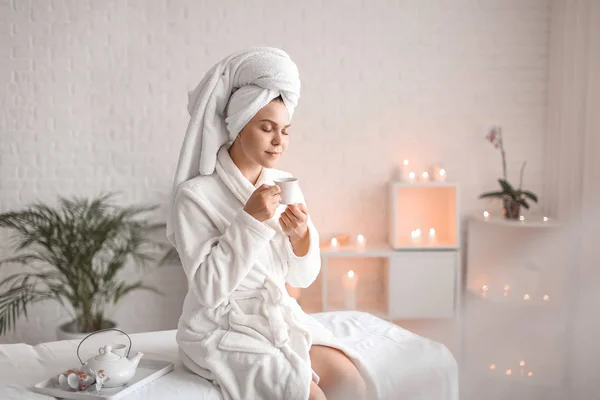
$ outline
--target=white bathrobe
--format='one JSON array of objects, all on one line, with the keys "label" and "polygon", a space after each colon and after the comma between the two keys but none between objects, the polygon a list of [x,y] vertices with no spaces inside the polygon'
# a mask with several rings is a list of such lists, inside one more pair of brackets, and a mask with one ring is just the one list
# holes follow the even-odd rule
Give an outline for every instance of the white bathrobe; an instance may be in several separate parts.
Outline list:
[{"label": "white bathrobe", "polygon": [[308,222],[310,244],[308,253],[301,257],[295,255],[288,237],[283,233],[277,219],[287,206],[280,205],[272,219],[261,223],[244,211],[243,207],[255,189],[264,183],[272,185],[274,178],[292,176],[287,172],[264,168],[255,187],[246,179],[231,159],[226,145],[219,150],[215,174],[199,176],[184,183],[177,192],[174,209],[174,230],[178,251],[188,279],[188,290],[179,322],[177,338],[183,363],[190,370],[220,386],[224,399],[269,399],[304,400],[308,398],[311,380],[318,382],[318,377],[311,368],[308,350],[312,345],[319,344],[341,349],[354,361],[365,380],[372,400],[376,397],[373,381],[352,349],[344,348],[323,325],[303,312],[296,300],[289,296],[284,286],[286,282],[295,287],[307,287],[316,279],[320,270],[319,235],[310,218]]}]

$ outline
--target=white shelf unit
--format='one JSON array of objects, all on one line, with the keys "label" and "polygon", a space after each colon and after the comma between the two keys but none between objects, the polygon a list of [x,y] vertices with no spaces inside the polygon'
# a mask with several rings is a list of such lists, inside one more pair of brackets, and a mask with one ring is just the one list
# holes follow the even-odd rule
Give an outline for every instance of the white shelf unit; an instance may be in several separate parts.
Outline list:
[{"label": "white shelf unit", "polygon": [[[525,221],[491,220],[476,217],[469,220],[468,231],[467,286],[463,315],[463,369],[473,382],[481,382],[486,384],[477,386],[466,385],[471,391],[468,398],[519,398],[525,394],[534,395],[538,398],[562,399],[566,385],[566,334],[568,315],[569,262],[562,238],[563,231],[560,223],[552,220],[544,221],[542,217],[528,217]],[[498,396],[492,397],[491,387]],[[540,393],[547,393],[548,397],[540,397]]]},{"label": "white shelf unit", "polygon": [[[402,182],[395,182],[390,184],[389,224],[388,233],[389,245],[396,250],[433,249],[458,250],[460,246],[459,192],[457,184],[442,182],[413,184]],[[415,229],[420,229],[422,235],[420,243],[415,243],[412,239],[411,234]],[[428,235],[430,228],[435,228],[435,242],[429,242]]]},{"label": "white shelf unit", "polygon": [[[390,215],[391,222],[387,243],[372,243],[362,247],[354,244],[337,247],[325,246],[321,248],[320,311],[329,311],[339,309],[330,305],[329,281],[330,275],[329,260],[338,258],[351,259],[359,258],[370,259],[376,258],[383,259],[385,263],[383,271],[385,292],[375,305],[363,306],[357,303],[357,309],[370,312],[390,320],[451,318],[460,307],[462,275],[460,265],[460,254],[458,210],[458,188],[456,184],[444,183],[410,184],[393,182],[389,185]],[[425,234],[420,243],[406,240],[406,234],[419,227]],[[427,237],[430,228],[436,229],[436,240],[430,242]],[[312,292],[311,301],[316,296],[317,292]]]}]

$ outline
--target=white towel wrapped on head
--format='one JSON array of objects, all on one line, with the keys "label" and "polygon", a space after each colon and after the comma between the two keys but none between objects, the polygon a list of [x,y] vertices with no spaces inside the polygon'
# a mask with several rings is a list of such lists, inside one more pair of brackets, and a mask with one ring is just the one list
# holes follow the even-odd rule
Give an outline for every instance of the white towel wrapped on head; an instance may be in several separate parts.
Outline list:
[{"label": "white towel wrapped on head", "polygon": [[246,124],[255,116],[257,112],[275,98],[281,96],[291,119],[300,95],[300,81],[297,67],[284,50],[267,47],[257,47],[235,53],[220,61],[211,68],[195,89],[188,94],[188,108],[190,119],[180,153],[168,209],[169,215],[167,222],[167,236],[174,245],[172,226],[172,207],[177,190],[182,183],[199,175],[210,175],[214,172],[218,150],[223,145],[234,140]]}]

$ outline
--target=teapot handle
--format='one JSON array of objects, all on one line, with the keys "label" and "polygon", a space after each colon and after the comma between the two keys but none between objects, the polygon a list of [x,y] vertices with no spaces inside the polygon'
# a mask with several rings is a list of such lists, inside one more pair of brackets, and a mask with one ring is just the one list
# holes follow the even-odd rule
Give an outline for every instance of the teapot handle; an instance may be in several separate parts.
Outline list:
[{"label": "teapot handle", "polygon": [[98,333],[109,331],[116,331],[124,334],[128,338],[129,342],[129,346],[126,357],[128,359],[132,344],[132,342],[130,336],[125,332],[119,329],[115,328],[106,328],[108,329],[104,329],[93,332],[88,335],[82,339],[77,348],[77,356],[81,364],[84,365],[84,363],[81,359],[79,354],[79,350],[83,342],[90,337]]}]

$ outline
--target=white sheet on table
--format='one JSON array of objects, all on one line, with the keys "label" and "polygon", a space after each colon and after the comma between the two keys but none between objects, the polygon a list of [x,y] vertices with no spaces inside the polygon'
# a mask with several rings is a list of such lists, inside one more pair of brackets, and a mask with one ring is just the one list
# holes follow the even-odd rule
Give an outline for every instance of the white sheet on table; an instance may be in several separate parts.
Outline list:
[{"label": "white sheet on table", "polygon": [[[356,349],[364,359],[366,366],[377,378],[377,384],[383,399],[458,400],[458,374],[456,362],[445,346],[421,337],[390,323],[366,313],[356,312],[333,312],[313,315],[332,331],[340,340]],[[0,398],[26,400],[51,398],[31,392],[28,388],[66,369],[79,365],[75,352],[78,341],[61,341],[31,346],[23,344],[0,345]],[[200,400],[220,400],[219,391],[207,381],[183,369],[181,363],[177,361],[174,371],[130,395],[126,399],[163,399],[192,398]],[[147,358],[178,360],[178,352],[175,336],[176,330],[131,335],[133,343],[133,351],[143,351]]]}]

